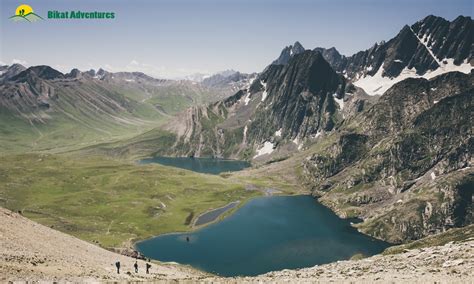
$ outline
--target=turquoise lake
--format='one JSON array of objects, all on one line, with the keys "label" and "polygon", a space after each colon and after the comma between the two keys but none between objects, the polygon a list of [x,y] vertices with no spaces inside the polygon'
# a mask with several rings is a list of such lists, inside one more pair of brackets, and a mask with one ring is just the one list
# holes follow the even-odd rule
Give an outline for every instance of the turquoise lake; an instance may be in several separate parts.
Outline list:
[{"label": "turquoise lake", "polygon": [[238,171],[251,166],[249,162],[243,161],[223,159],[211,158],[202,158],[180,157],[153,157],[155,158],[144,159],[139,162],[142,164],[157,163],[162,165],[175,167],[189,170],[202,173],[213,174],[218,174],[222,172],[227,172]]},{"label": "turquoise lake", "polygon": [[369,256],[382,252],[389,244],[372,238],[360,233],[350,225],[350,221],[341,219],[328,209],[317,202],[310,196],[273,196],[256,198],[247,203],[230,216],[221,221],[210,225],[192,233],[180,233],[163,235],[137,243],[135,248],[147,257],[167,262],[177,262],[183,264],[188,264],[196,268],[223,276],[251,276],[277,270],[301,268],[348,259],[359,253]]}]

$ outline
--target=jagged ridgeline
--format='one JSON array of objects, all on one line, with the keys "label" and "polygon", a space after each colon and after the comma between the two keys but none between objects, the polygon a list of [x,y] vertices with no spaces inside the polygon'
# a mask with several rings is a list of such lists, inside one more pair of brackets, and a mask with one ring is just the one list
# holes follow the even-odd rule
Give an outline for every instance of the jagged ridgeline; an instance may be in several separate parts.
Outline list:
[{"label": "jagged ridgeline", "polygon": [[394,38],[348,57],[342,55],[334,48],[305,50],[299,42],[285,48],[279,57],[246,86],[228,98],[209,105],[189,108],[164,127],[135,138],[128,143],[104,146],[110,153],[118,155],[145,156],[154,155],[189,156],[209,156],[252,160],[254,164],[277,163],[283,161],[282,172],[287,165],[298,168],[299,177],[320,201],[343,217],[360,217],[365,221],[357,225],[363,232],[391,242],[403,242],[474,222],[472,199],[474,185],[472,164],[474,147],[472,122],[473,118],[473,20],[469,17],[459,17],[451,22],[438,17],[430,16],[410,26],[405,26]]}]

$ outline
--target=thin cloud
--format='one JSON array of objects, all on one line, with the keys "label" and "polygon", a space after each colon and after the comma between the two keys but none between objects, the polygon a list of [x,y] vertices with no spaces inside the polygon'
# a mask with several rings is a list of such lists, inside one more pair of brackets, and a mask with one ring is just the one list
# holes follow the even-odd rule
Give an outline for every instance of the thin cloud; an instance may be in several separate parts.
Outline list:
[{"label": "thin cloud", "polygon": [[28,64],[27,61],[19,59],[13,59],[12,62],[12,64],[17,64],[26,65]]},{"label": "thin cloud", "polygon": [[104,68],[112,72],[117,72],[121,71],[130,72],[142,72],[146,74],[156,78],[173,79],[182,79],[194,74],[199,73],[206,74],[210,74],[207,70],[184,68],[169,68],[165,66],[156,66],[146,63],[142,63],[134,59],[126,65],[122,67],[113,66],[109,65],[104,65]]}]

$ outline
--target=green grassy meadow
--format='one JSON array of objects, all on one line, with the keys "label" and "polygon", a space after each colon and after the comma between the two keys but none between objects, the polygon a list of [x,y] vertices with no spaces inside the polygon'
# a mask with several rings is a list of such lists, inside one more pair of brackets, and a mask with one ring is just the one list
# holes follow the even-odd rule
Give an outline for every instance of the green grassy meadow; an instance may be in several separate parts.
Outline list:
[{"label": "green grassy meadow", "polygon": [[[109,159],[102,156],[80,157],[76,155],[26,154],[0,156],[0,205],[14,211],[21,211],[24,216],[45,225],[107,248],[122,247],[130,247],[133,241],[165,233],[191,230],[191,220],[209,209],[220,207],[236,200],[244,201],[262,194],[259,190],[245,190],[251,179],[227,174],[221,176],[201,174],[179,169],[157,165],[141,165]],[[252,178],[252,185],[255,180],[258,186],[282,186],[288,194],[288,188],[284,188],[282,181],[267,180],[263,177],[256,180]]]}]

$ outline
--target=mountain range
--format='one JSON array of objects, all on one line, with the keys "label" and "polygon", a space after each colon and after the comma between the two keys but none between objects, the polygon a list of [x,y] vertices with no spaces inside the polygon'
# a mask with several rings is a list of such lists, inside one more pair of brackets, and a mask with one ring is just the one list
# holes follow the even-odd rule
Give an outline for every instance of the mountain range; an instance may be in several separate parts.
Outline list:
[{"label": "mountain range", "polygon": [[[283,49],[279,57],[258,74],[227,72],[204,78],[199,82],[158,80],[141,73],[110,73],[103,70],[82,72],[76,69],[65,75],[47,66],[25,67],[14,65],[0,69],[0,114],[4,123],[0,129],[7,137],[18,129],[26,133],[33,127],[42,134],[46,126],[56,138],[58,125],[76,128],[71,137],[77,141],[77,127],[119,133],[124,129],[142,127],[140,134],[110,143],[99,143],[83,151],[129,158],[165,155],[170,156],[213,157],[249,160],[263,171],[271,169],[277,173],[294,175],[321,202],[342,217],[357,217],[363,221],[356,225],[359,230],[375,237],[395,243],[403,242],[474,223],[472,199],[474,188],[473,152],[474,146],[472,120],[474,83],[473,62],[473,19],[461,16],[451,22],[439,17],[429,16],[410,26],[404,26],[395,37],[349,56],[342,55],[334,48],[315,48],[308,51],[298,42]],[[18,136],[11,136],[10,147],[18,143]]]},{"label": "mountain range", "polygon": [[397,243],[419,238],[457,226],[463,226],[474,222],[472,200],[474,186],[472,118],[474,82],[473,73],[473,20],[469,17],[459,17],[452,22],[439,17],[429,16],[411,26],[405,26],[394,38],[348,57],[341,55],[335,48],[306,50],[298,42],[283,49],[281,55],[246,85],[232,96],[205,106],[192,106],[158,131],[134,138],[132,142],[106,146],[107,151],[120,155],[135,155],[208,156],[251,160],[262,167],[279,167],[282,174],[291,168],[318,199],[342,217],[358,217],[364,221],[356,226],[362,231],[375,237]]},{"label": "mountain range", "polygon": [[221,99],[233,87],[224,85],[214,88],[186,80],[170,80],[156,79],[139,72],[108,72],[102,69],[82,72],[76,68],[65,74],[48,66],[35,66],[27,68],[19,64],[0,66],[0,128],[2,145],[9,150],[20,151],[27,149],[41,150],[62,148],[66,145],[75,145],[80,141],[86,143],[95,143],[129,135],[134,135],[157,126],[168,118],[192,105],[204,104]]}]

